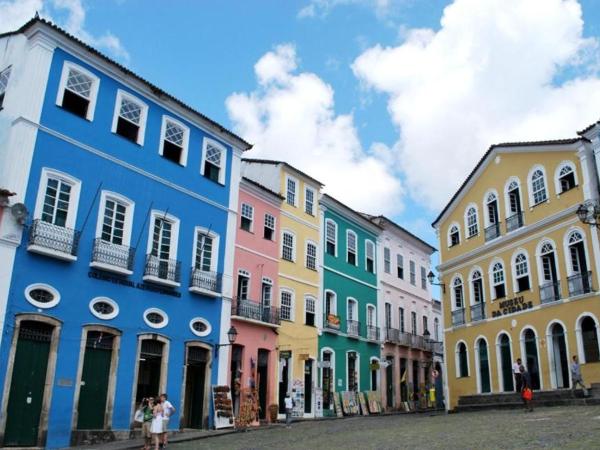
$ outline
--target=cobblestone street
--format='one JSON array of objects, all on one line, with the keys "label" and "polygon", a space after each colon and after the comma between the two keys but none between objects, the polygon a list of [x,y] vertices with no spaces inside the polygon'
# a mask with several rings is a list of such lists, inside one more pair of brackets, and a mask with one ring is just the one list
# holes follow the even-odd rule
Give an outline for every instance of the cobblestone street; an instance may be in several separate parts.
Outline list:
[{"label": "cobblestone street", "polygon": [[376,417],[359,417],[346,419],[296,423],[290,430],[280,427],[229,435],[168,446],[173,450],[180,450],[201,448],[234,450],[239,449],[406,449],[516,449],[550,448],[587,449],[598,448],[600,444],[600,407],[555,407],[538,409],[531,413],[525,413],[521,410],[509,411],[497,411],[430,416],[426,415],[407,415]]}]

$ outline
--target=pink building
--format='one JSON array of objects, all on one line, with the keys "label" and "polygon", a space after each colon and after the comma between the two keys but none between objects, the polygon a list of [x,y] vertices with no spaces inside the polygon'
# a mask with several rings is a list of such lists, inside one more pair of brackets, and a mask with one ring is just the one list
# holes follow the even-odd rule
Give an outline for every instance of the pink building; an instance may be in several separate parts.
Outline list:
[{"label": "pink building", "polygon": [[235,415],[242,416],[247,415],[250,396],[255,396],[259,408],[258,415],[261,420],[268,418],[268,406],[277,402],[276,382],[277,378],[277,331],[280,322],[277,301],[278,258],[279,214],[282,196],[246,178],[241,178],[238,209],[239,215],[234,258],[234,287],[236,294],[232,303],[232,325],[237,329],[238,335],[235,343],[232,347],[229,380],[232,389]]}]

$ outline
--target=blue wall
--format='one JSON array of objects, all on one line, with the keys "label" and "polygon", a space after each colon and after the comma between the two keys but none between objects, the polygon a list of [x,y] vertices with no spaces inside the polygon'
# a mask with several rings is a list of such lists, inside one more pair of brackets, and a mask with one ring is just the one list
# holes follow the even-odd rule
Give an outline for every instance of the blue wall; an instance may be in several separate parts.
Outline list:
[{"label": "blue wall", "polygon": [[[17,252],[10,290],[4,335],[0,352],[0,367],[6,367],[17,313],[40,311],[25,300],[24,289],[32,283],[47,283],[60,291],[61,301],[57,306],[42,312],[63,321],[49,419],[47,446],[51,448],[67,446],[70,438],[73,404],[83,325],[94,323],[118,328],[122,333],[118,365],[113,420],[113,430],[129,428],[138,333],[158,333],[170,339],[167,391],[177,410],[169,426],[178,429],[185,346],[185,341],[200,340],[210,343],[218,342],[222,300],[189,293],[189,270],[192,265],[194,226],[208,227],[220,236],[219,254],[217,271],[222,272],[227,239],[226,233],[227,211],[212,205],[40,130],[37,137],[26,197],[26,205],[33,215],[42,167],[49,167],[66,173],[82,181],[76,228],[82,231],[77,262],[65,262],[26,251],[27,232]],[[232,155],[230,146],[223,144],[227,149],[227,180],[225,186],[213,182],[200,175],[203,131],[137,94],[149,107],[144,146],[139,146],[110,132],[117,89],[129,89],[57,48],[52,63],[41,121],[42,125],[219,203],[224,206],[228,205]],[[95,197],[100,184],[102,189],[119,193],[136,202],[130,246],[135,246],[138,241],[134,272],[128,279],[136,283],[142,281],[150,218],[146,219],[150,208],[169,212],[180,220],[177,259],[181,260],[181,287],[176,290],[182,294],[179,298],[93,279],[88,274],[99,209],[100,196]],[[60,109],[55,102],[64,59],[69,59],[95,73],[101,79],[93,123]],[[174,117],[190,127],[190,133],[187,168],[163,159],[158,153],[162,114]],[[120,313],[116,318],[107,321],[96,318],[89,311],[90,300],[98,296],[106,296],[118,302]],[[158,330],[148,327],[143,320],[143,311],[155,306],[166,312],[169,318],[168,326]],[[212,333],[203,339],[196,336],[189,329],[190,319],[198,316],[205,318],[212,324]],[[212,383],[217,383],[217,359],[212,361]],[[73,380],[72,386],[64,387],[56,385],[59,379]],[[3,386],[5,374],[3,369],[0,373]]]}]

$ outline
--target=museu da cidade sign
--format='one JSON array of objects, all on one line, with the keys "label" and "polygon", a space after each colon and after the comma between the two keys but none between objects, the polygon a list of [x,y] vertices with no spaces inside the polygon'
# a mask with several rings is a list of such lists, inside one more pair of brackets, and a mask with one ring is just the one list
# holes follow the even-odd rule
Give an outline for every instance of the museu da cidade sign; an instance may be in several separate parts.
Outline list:
[{"label": "museu da cidade sign", "polygon": [[492,317],[494,318],[512,314],[533,308],[533,302],[525,300],[524,296],[520,296],[509,299],[503,300],[497,302],[498,310],[492,312]]}]

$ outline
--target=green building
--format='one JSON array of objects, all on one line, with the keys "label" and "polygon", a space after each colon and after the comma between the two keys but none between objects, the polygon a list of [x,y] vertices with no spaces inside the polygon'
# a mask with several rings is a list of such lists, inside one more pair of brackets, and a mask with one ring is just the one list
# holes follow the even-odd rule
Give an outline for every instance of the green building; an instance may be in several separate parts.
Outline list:
[{"label": "green building", "polygon": [[323,195],[321,200],[323,240],[322,304],[323,318],[319,339],[319,361],[320,373],[319,384],[323,391],[323,408],[325,416],[333,412],[332,392],[379,390],[380,331],[377,322],[377,237],[381,229],[360,214],[327,195]]}]

